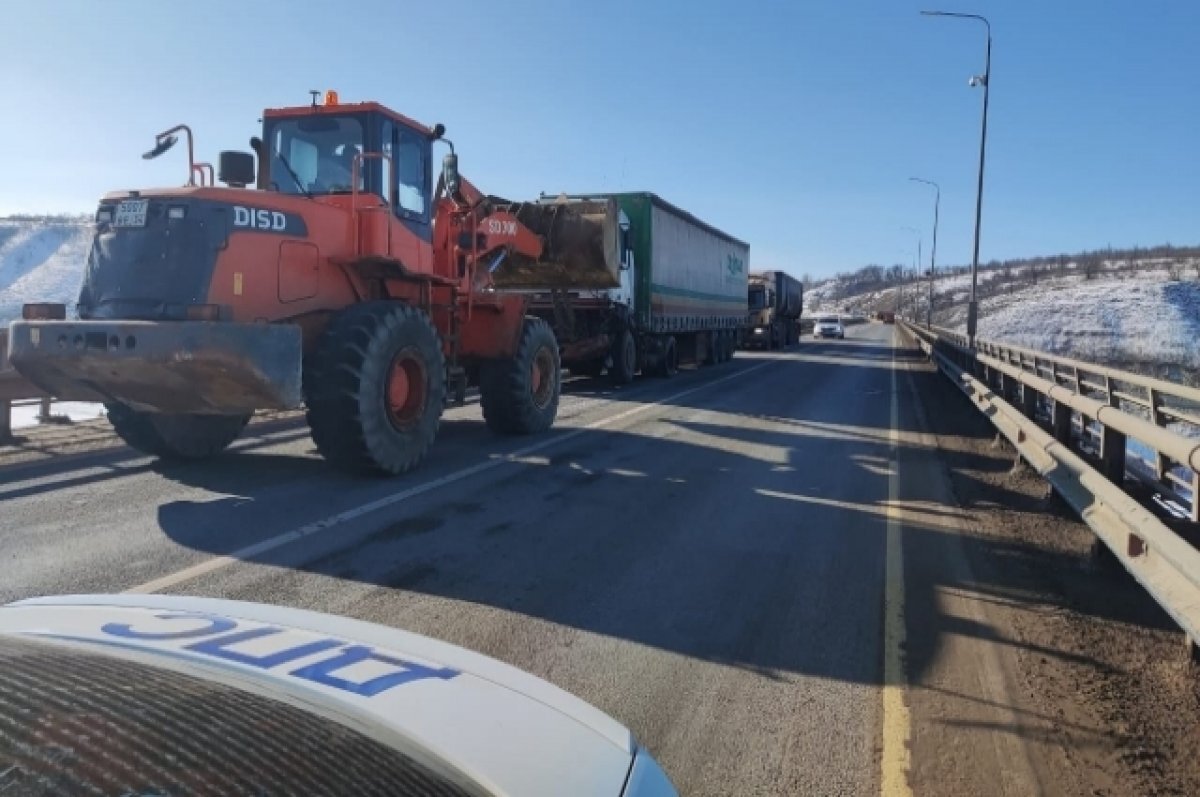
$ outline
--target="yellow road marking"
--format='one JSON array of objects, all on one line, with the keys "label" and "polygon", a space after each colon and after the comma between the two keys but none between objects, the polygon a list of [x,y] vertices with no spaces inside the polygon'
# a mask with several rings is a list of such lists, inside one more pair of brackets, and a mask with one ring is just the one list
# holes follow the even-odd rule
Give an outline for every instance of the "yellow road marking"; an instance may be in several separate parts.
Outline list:
[{"label": "yellow road marking", "polygon": [[904,603],[904,579],[902,549],[902,512],[899,506],[899,406],[895,352],[893,347],[891,378],[891,426],[890,435],[892,459],[889,476],[886,539],[886,556],[884,610],[884,681],[882,691],[882,726],[881,793],[882,797],[911,797],[912,792],[907,779],[910,766],[910,714],[904,699],[905,679],[904,664],[905,626]]}]

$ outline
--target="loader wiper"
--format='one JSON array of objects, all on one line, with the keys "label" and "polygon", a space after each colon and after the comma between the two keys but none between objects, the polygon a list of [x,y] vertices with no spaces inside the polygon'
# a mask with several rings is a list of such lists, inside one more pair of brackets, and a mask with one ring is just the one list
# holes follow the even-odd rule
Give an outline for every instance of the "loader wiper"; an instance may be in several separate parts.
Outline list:
[{"label": "loader wiper", "polygon": [[305,188],[297,174],[286,157],[279,151],[275,151],[274,155],[282,163],[293,180],[297,188],[309,199],[313,199],[313,196],[309,190]]}]

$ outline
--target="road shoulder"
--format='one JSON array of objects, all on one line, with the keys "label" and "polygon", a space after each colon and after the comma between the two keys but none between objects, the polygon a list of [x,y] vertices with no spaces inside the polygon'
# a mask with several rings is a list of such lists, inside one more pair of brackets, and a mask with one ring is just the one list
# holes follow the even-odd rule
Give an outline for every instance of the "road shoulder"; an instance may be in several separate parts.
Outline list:
[{"label": "road shoulder", "polygon": [[998,439],[988,421],[927,363],[919,363],[908,372],[910,405],[920,409],[942,476],[927,478],[952,493],[943,506],[958,507],[962,521],[956,534],[909,534],[907,542],[910,704],[914,722],[912,779],[919,794],[1200,794],[1200,770],[1192,753],[1200,736],[1200,711],[1193,673],[1184,660],[1181,634],[1119,565],[1100,562],[1092,554],[1093,533],[1060,503],[1036,474],[1017,466],[1014,449]]}]

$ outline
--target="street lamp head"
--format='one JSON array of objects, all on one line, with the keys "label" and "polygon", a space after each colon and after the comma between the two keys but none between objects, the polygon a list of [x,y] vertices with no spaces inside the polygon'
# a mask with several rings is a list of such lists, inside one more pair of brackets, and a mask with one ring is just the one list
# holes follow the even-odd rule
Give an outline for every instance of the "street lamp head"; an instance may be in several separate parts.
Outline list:
[{"label": "street lamp head", "polygon": [[986,75],[974,75],[969,78],[968,84],[970,87],[987,86],[987,79]]}]

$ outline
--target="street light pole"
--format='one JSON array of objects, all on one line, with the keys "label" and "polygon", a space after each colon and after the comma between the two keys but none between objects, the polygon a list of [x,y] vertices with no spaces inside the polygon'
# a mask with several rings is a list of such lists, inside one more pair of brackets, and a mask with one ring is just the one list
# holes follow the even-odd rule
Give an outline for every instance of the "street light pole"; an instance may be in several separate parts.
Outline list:
[{"label": "street light pole", "polygon": [[936,182],[916,177],[909,177],[910,181],[927,184],[935,187],[935,210],[932,237],[932,243],[931,260],[929,274],[929,294],[927,312],[927,327],[932,327],[932,312],[934,300],[934,283],[936,263],[936,248],[939,218],[940,196],[940,186]]},{"label": "street light pole", "polygon": [[989,20],[980,15],[938,11],[922,11],[921,15],[949,17],[978,20],[985,25],[987,31],[985,69],[983,76],[973,76],[968,83],[973,87],[982,84],[984,90],[977,190],[971,288],[968,310],[967,328],[970,347],[974,345],[978,320],[977,290],[981,219],[985,161],[990,78],[991,32]]},{"label": "street light pole", "polygon": [[[922,239],[920,230],[913,227],[906,227],[908,226],[900,228],[904,231],[912,232],[917,235],[917,246],[916,259],[914,265],[914,274],[919,277],[919,267],[922,257],[921,253],[922,249]],[[903,275],[901,275],[901,287],[904,284]]]}]

